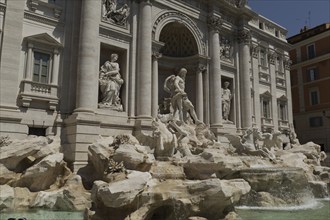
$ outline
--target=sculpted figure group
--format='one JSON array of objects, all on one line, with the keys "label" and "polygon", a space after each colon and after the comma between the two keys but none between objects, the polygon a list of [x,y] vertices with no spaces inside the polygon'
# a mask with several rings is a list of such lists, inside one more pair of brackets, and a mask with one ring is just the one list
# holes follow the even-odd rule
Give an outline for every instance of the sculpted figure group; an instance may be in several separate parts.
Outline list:
[{"label": "sculpted figure group", "polygon": [[129,8],[127,4],[125,4],[121,7],[117,9],[117,0],[103,0],[102,13],[102,18],[116,24],[121,25],[126,25],[127,19],[128,18],[130,9]]}]

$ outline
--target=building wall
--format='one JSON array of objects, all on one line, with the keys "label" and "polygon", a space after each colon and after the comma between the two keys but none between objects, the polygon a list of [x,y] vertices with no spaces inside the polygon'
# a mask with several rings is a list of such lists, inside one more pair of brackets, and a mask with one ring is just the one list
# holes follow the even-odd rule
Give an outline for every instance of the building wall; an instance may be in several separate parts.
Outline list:
[{"label": "building wall", "polygon": [[[294,100],[293,105],[295,126],[298,137],[301,143],[312,141],[321,145],[323,150],[330,152],[330,142],[330,87],[330,61],[329,57],[330,53],[330,24],[323,24],[316,27],[289,38],[288,41],[293,45],[293,49],[289,52],[295,62],[291,69],[292,86],[292,95]],[[315,57],[309,59],[307,49],[308,45],[315,45]],[[316,69],[317,74],[314,80],[309,75],[310,69]],[[317,92],[317,103],[312,103],[311,92]],[[301,53],[301,59],[295,60],[295,54]]]},{"label": "building wall", "polygon": [[[268,19],[257,14],[248,7],[236,5],[233,1],[225,1],[212,2],[161,0],[151,1],[125,1],[131,12],[124,23],[117,23],[112,20],[102,18],[103,9],[102,1],[68,1],[60,0],[53,2],[30,0],[16,2],[1,0],[0,4],[2,21],[1,76],[1,135],[8,135],[17,138],[23,138],[36,129],[43,130],[46,135],[60,135],[64,147],[65,159],[76,169],[86,164],[88,145],[95,141],[99,135],[106,136],[124,133],[132,133],[139,129],[151,131],[151,118],[156,117],[163,83],[163,77],[176,73],[179,67],[188,68],[187,91],[199,118],[212,127],[219,139],[223,133],[236,133],[253,126],[257,127],[265,131],[289,130],[293,120],[290,83],[288,45],[285,38],[286,30]],[[109,59],[111,53],[118,53],[121,77],[125,80],[120,92],[123,111],[114,111],[98,107],[99,99],[99,70],[105,61]],[[164,42],[159,41],[161,37],[170,38],[162,31],[166,25],[179,23],[183,29],[188,31],[192,37],[188,39],[196,43],[196,53],[188,57],[170,57],[163,53]],[[34,75],[35,55],[39,52],[49,54],[49,76],[46,83],[38,83],[33,79]],[[229,81],[233,97],[231,101],[230,122],[222,121],[221,87],[225,81]],[[268,100],[267,108],[268,116],[264,118],[263,100]],[[280,102],[284,105],[285,117],[280,119]],[[168,43],[175,43],[173,38]],[[123,6],[118,4],[117,9]]]}]

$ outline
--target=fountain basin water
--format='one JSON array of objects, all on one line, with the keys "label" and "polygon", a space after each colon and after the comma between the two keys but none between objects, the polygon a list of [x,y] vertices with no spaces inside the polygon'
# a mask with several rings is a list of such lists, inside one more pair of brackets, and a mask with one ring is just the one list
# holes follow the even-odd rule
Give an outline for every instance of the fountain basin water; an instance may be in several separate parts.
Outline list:
[{"label": "fountain basin water", "polygon": [[10,218],[18,219],[23,217],[27,219],[28,220],[46,220],[44,219],[51,220],[60,220],[58,219],[65,220],[83,220],[83,212],[79,212],[59,211],[45,210],[41,209],[39,209],[34,210],[25,211],[17,212],[4,212],[0,213],[0,220],[6,220]]},{"label": "fountain basin water", "polygon": [[237,172],[233,175],[237,178],[241,178],[249,182],[251,189],[250,193],[242,198],[241,203],[242,205],[255,206],[268,207],[272,206],[291,205],[299,205],[304,204],[314,198],[309,187],[307,178],[303,169],[291,167],[268,167],[264,168],[256,168],[244,169]]},{"label": "fountain basin water", "polygon": [[274,207],[254,207],[242,206],[236,207],[236,211],[243,220],[299,220],[303,219],[322,220],[328,220],[330,215],[330,200],[311,200],[309,204],[298,206]]}]

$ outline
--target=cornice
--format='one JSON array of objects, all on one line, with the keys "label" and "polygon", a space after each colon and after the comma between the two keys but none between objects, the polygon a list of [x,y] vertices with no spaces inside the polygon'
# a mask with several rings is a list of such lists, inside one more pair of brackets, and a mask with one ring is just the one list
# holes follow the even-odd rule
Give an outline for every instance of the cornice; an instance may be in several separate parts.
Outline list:
[{"label": "cornice", "polygon": [[[106,26],[100,25],[99,31],[99,35],[103,37],[108,38],[113,40],[127,43],[131,42],[132,37],[131,35],[124,32],[121,32],[117,30],[107,28]],[[115,36],[117,37],[114,37]]]},{"label": "cornice", "polygon": [[60,19],[56,19],[48,17],[43,15],[37,14],[33,12],[27,11],[25,11],[24,14],[24,18],[30,20],[38,22],[49,25],[54,26],[56,26],[63,23],[58,20]]},{"label": "cornice", "polygon": [[320,56],[318,56],[312,59],[307,60],[302,62],[296,63],[293,65],[291,67],[292,71],[294,69],[296,69],[300,67],[309,65],[316,64],[325,60],[329,60],[330,58],[330,53],[325,54]]}]

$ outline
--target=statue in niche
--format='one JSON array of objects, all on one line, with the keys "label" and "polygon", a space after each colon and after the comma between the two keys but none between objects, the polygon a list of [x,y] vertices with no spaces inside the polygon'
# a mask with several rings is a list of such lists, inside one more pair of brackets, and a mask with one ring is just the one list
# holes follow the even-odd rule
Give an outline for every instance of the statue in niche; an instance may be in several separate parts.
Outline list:
[{"label": "statue in niche", "polygon": [[229,40],[223,37],[221,38],[220,47],[220,59],[227,61],[230,61],[231,63],[232,59],[233,49]]},{"label": "statue in niche", "polygon": [[196,124],[202,123],[198,120],[198,119],[193,105],[190,100],[189,100],[186,92],[185,91],[185,80],[187,72],[186,68],[181,68],[177,76],[173,75],[169,76],[165,81],[164,86],[164,90],[169,93],[170,93],[171,101],[171,105],[173,109],[173,117],[176,118],[176,114],[178,113],[180,122],[186,123],[190,118],[189,115],[193,119]]},{"label": "statue in niche", "polygon": [[230,110],[231,101],[232,97],[231,92],[229,88],[230,83],[227,81],[225,81],[224,84],[224,88],[222,88],[222,96],[221,94],[222,102],[222,111],[223,115],[224,123],[232,124],[234,123],[229,120]]},{"label": "statue in niche", "polygon": [[99,104],[99,108],[110,108],[114,110],[121,111],[123,110],[121,103],[120,94],[120,90],[121,86],[124,82],[125,81],[121,78],[119,64],[117,63],[118,55],[119,54],[111,54],[110,59],[110,61],[107,61],[101,66],[99,76],[99,83],[101,94],[101,101]]},{"label": "statue in niche", "polygon": [[126,25],[127,19],[129,15],[130,10],[127,4],[125,4],[121,7],[117,9],[117,0],[103,0],[102,13],[102,17],[103,19],[119,25]]}]

